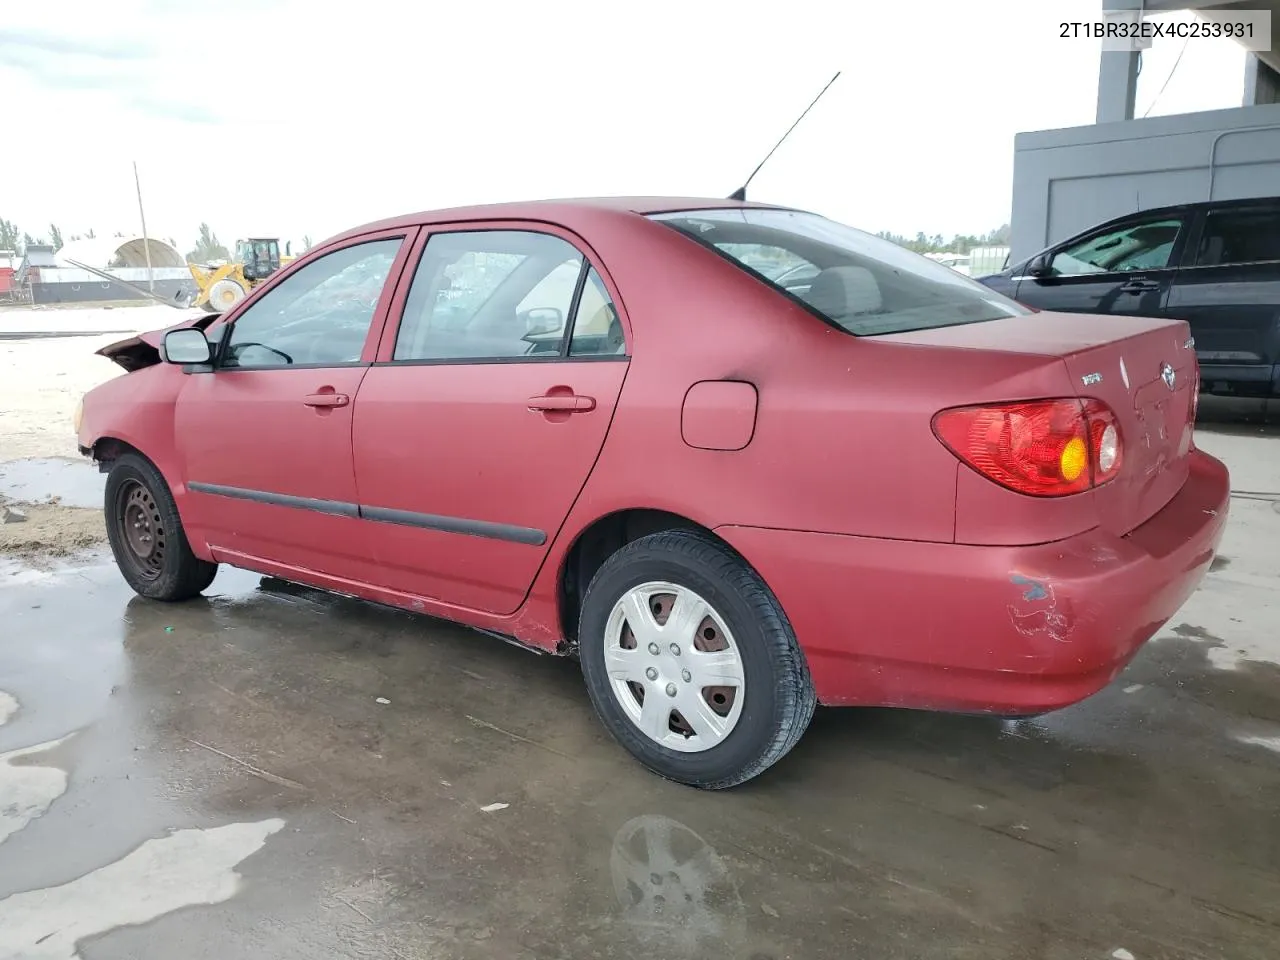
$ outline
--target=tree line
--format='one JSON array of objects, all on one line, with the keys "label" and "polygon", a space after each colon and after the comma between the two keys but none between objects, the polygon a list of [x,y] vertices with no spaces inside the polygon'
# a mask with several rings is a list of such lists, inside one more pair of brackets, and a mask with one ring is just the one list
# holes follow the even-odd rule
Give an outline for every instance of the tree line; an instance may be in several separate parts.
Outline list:
[{"label": "tree line", "polygon": [[876,236],[918,253],[935,253],[950,252],[962,254],[969,254],[974,248],[992,246],[1008,246],[1010,238],[1010,225],[1006,223],[996,229],[981,235],[963,235],[957,234],[947,241],[940,233],[930,236],[921,231],[912,239],[886,231],[877,232]]}]

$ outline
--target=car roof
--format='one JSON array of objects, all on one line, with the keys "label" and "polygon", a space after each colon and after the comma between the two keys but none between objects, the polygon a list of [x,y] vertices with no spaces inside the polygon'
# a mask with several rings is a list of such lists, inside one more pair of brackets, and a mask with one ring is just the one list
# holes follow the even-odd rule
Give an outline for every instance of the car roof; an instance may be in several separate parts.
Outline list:
[{"label": "car roof", "polygon": [[325,243],[333,242],[374,232],[426,224],[452,223],[476,220],[525,220],[555,223],[571,229],[587,227],[604,219],[612,219],[618,216],[644,216],[658,213],[708,209],[780,209],[776,205],[719,198],[660,196],[635,196],[555,199],[475,205],[410,213],[365,224],[343,232]]},{"label": "car roof", "polygon": [[1178,204],[1140,209],[1121,214],[1086,229],[1084,234],[1112,223],[1136,217],[1146,217],[1168,215],[1175,215],[1207,209],[1220,210],[1257,205],[1263,206],[1275,204],[1280,197],[1275,196],[1251,197],[1194,201]]}]

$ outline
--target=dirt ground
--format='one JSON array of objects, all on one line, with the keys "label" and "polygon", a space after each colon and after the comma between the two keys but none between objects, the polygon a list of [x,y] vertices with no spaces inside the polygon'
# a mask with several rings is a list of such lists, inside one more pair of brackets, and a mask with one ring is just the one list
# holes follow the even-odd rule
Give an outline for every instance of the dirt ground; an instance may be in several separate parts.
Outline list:
[{"label": "dirt ground", "polygon": [[[59,309],[10,308],[0,311],[0,464],[37,457],[79,458],[72,420],[76,405],[85,392],[124,371],[94,351],[137,332],[167,326],[183,319],[181,313],[162,306],[121,308],[104,307]],[[105,540],[101,511],[49,502],[32,504],[0,495],[0,510],[9,502],[28,516],[25,522],[0,524],[0,553],[32,564],[67,555]]]},{"label": "dirt ground", "polygon": [[27,518],[24,522],[0,524],[0,555],[8,556],[38,567],[48,560],[68,556],[82,549],[93,546],[105,540],[106,533],[101,510],[50,504],[37,505],[14,504]]}]

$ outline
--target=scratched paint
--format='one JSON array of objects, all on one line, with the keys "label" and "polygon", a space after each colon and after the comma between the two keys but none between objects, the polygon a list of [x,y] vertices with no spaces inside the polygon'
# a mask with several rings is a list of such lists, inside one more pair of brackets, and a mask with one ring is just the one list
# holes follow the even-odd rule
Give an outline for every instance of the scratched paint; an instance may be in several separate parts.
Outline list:
[{"label": "scratched paint", "polygon": [[121,927],[143,924],[182,908],[221,903],[233,897],[241,886],[241,877],[234,868],[265,845],[268,838],[283,827],[284,820],[270,819],[257,822],[236,823],[209,829],[186,829],[146,842],[125,857],[66,884],[12,895],[0,902],[0,957],[19,957],[25,960],[78,960],[77,943]]},{"label": "scratched paint", "polygon": [[1049,597],[1048,588],[1042,583],[1020,575],[1015,574],[1010,577],[1011,582],[1016,585],[1028,587],[1023,594],[1023,599],[1029,601],[1043,600]]},{"label": "scratched paint", "polygon": [[1070,639],[1071,623],[1069,604],[1060,605],[1051,583],[1014,573],[1010,577],[1010,582],[1019,590],[1019,601],[1007,606],[1012,624],[1019,634],[1031,638],[1043,635],[1057,642],[1066,642]]}]

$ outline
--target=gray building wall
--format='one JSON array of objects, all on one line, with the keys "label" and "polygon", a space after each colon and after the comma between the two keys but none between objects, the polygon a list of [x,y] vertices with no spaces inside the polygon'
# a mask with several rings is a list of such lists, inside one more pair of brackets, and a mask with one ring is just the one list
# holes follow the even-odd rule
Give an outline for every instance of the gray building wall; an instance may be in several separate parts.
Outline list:
[{"label": "gray building wall", "polygon": [[1280,195],[1280,104],[1263,105],[1018,134],[1015,140],[1015,152],[1010,262],[1016,262],[1057,241],[1100,222],[1138,210],[1185,202]]}]

